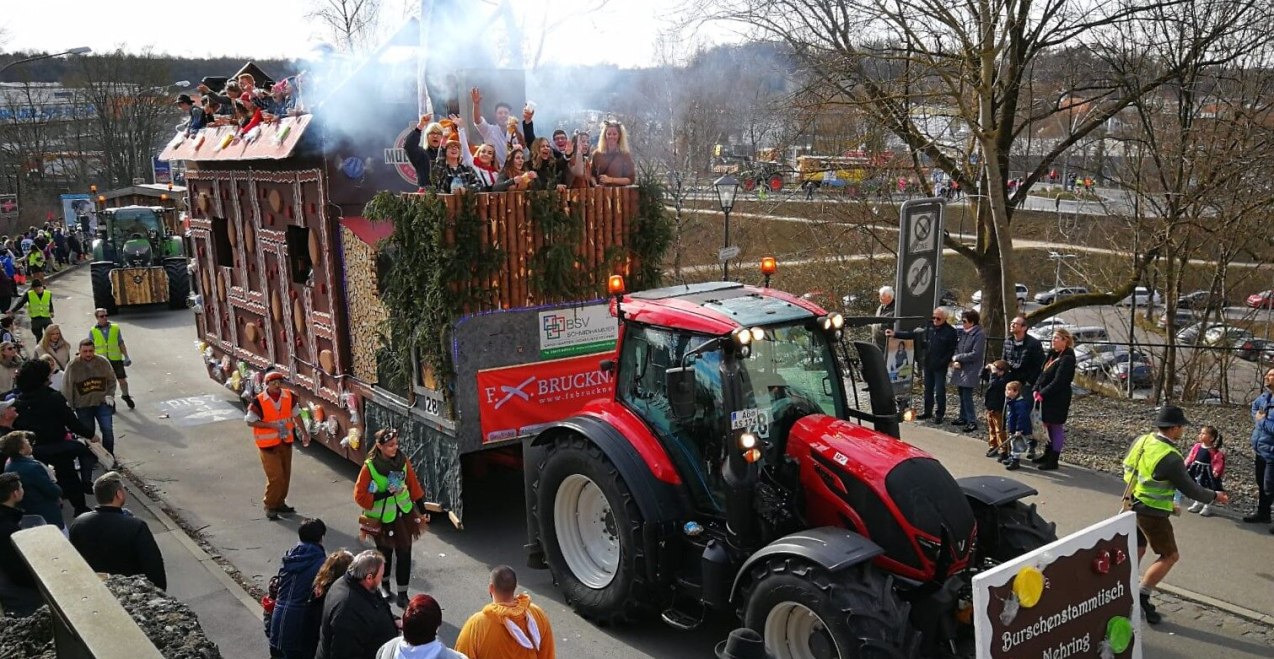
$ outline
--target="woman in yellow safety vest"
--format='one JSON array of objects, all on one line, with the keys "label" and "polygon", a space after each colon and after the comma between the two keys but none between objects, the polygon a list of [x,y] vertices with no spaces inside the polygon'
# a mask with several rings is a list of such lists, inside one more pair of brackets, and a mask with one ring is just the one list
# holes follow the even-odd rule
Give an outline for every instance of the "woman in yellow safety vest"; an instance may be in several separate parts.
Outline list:
[{"label": "woman in yellow safety vest", "polygon": [[386,427],[375,434],[375,441],[361,470],[354,489],[354,500],[364,511],[359,525],[363,533],[373,537],[377,548],[385,557],[384,575],[381,586],[383,596],[388,600],[393,596],[390,589],[389,576],[396,556],[398,560],[396,573],[397,596],[396,604],[404,610],[408,603],[407,591],[411,570],[411,549],[413,541],[421,535],[424,523],[429,522],[424,507],[424,491],[406,455],[399,450],[398,430]]}]

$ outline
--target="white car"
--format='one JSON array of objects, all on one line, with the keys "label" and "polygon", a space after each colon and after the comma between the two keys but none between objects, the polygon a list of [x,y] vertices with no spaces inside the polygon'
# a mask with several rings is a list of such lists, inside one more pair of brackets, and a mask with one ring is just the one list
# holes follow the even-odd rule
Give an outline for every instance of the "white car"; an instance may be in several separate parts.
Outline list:
[{"label": "white car", "polygon": [[[1020,306],[1025,304],[1029,293],[1027,286],[1018,282],[1015,286],[1016,290],[1016,296],[1019,307]],[[982,296],[981,290],[979,289],[973,293],[971,300],[973,304],[980,305]]]},{"label": "white car", "polygon": [[1133,294],[1126,297],[1117,303],[1118,306],[1128,306],[1132,305],[1139,306],[1146,306],[1148,298],[1151,305],[1160,306],[1163,304],[1161,295],[1159,291],[1150,292],[1147,288],[1138,286],[1134,290]]},{"label": "white car", "polygon": [[1055,329],[1063,327],[1069,328],[1074,326],[1068,320],[1062,317],[1052,317],[1040,321],[1028,330],[1028,334],[1040,340],[1050,339]]}]

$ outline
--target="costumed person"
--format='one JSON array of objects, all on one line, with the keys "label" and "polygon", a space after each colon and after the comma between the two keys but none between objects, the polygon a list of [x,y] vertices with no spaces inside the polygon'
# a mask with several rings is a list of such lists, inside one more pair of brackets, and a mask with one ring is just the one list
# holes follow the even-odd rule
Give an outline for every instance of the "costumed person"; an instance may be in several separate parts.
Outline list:
[{"label": "costumed person", "polygon": [[508,565],[493,569],[488,589],[492,602],[468,619],[461,630],[455,644],[455,650],[473,658],[497,657],[503,659],[553,659],[555,655],[555,640],[548,616],[541,608],[531,602],[530,594],[517,594],[517,575]]},{"label": "costumed person", "polygon": [[278,520],[281,514],[289,514],[297,511],[286,503],[290,479],[294,431],[300,430],[303,446],[308,446],[311,438],[304,424],[296,422],[300,416],[300,408],[293,393],[283,387],[284,375],[277,371],[272,371],[263,376],[266,390],[255,397],[249,405],[245,421],[252,429],[266,478],[266,484],[263,505],[267,519]]},{"label": "costumed person", "polygon": [[404,610],[408,603],[408,588],[411,572],[411,551],[414,540],[419,537],[428,518],[424,508],[424,492],[409,460],[399,448],[398,430],[385,427],[374,434],[375,441],[360,472],[354,488],[354,500],[364,510],[360,522],[360,529],[363,535],[371,537],[385,558],[385,568],[381,586],[382,594],[388,601],[392,596],[389,580],[391,570],[395,571],[397,590],[396,605]]}]

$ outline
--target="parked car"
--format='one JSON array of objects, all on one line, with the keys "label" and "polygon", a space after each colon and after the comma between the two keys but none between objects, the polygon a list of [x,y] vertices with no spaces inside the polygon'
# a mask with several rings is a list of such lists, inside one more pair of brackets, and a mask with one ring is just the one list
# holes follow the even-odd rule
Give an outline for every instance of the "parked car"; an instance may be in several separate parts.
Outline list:
[{"label": "parked car", "polygon": [[1248,297],[1246,301],[1247,306],[1254,308],[1264,308],[1269,309],[1274,308],[1274,290],[1265,290]]},{"label": "parked car", "polygon": [[1274,361],[1274,341],[1263,339],[1252,338],[1245,341],[1238,347],[1237,356],[1245,361],[1258,362],[1267,362]]},{"label": "parked car", "polygon": [[1225,346],[1230,347],[1242,345],[1244,342],[1254,338],[1252,333],[1248,330],[1243,328],[1227,325],[1217,325],[1207,330],[1204,337],[1204,341],[1209,345],[1214,346]]},{"label": "parked car", "polygon": [[1100,349],[1092,353],[1090,357],[1081,362],[1079,360],[1079,352],[1077,347],[1077,370],[1084,373],[1105,375],[1109,376],[1111,370],[1115,364],[1129,361],[1131,353],[1131,361],[1138,362],[1150,363],[1150,358],[1142,352],[1134,350],[1130,353],[1127,345],[1093,344],[1093,348],[1100,345]]},{"label": "parked car", "polygon": [[1204,336],[1208,330],[1221,325],[1221,323],[1200,321],[1192,324],[1178,331],[1176,336],[1178,343],[1189,345],[1196,345],[1204,342]]},{"label": "parked car", "polygon": [[[1028,297],[1029,291],[1026,285],[1018,283],[1015,286],[1018,305],[1024,305]],[[976,305],[980,304],[982,296],[981,289],[975,291],[971,297],[972,303]]]},{"label": "parked car", "polygon": [[1090,362],[1094,362],[1100,359],[1102,355],[1113,352],[1118,346],[1109,343],[1093,344],[1087,344],[1077,345],[1074,349],[1076,357],[1077,369],[1082,372],[1088,370]]},{"label": "parked car", "polygon": [[1043,340],[1051,338],[1052,333],[1056,328],[1063,327],[1069,328],[1073,326],[1066,318],[1058,316],[1044,319],[1035,324],[1028,330],[1028,334],[1038,339]]},{"label": "parked car", "polygon": [[1073,327],[1067,328],[1074,339],[1075,344],[1082,344],[1092,342],[1105,342],[1109,341],[1109,336],[1105,327],[1099,326],[1084,326],[1080,327]]},{"label": "parked car", "polygon": [[1147,362],[1124,362],[1115,363],[1110,372],[1111,379],[1125,385],[1131,377],[1134,388],[1144,388],[1152,385],[1154,376],[1153,367]]},{"label": "parked car", "polygon": [[1038,303],[1044,305],[1051,304],[1059,300],[1074,296],[1088,293],[1090,291],[1086,287],[1080,286],[1066,286],[1064,287],[1058,287],[1042,292],[1038,293],[1034,296],[1034,300]]},{"label": "parked car", "polygon": [[1134,292],[1117,303],[1118,306],[1146,306],[1148,299],[1150,304],[1157,306],[1162,305],[1162,297],[1159,291],[1150,291],[1145,287],[1139,286],[1135,288]]},{"label": "parked car", "polygon": [[[1198,317],[1195,312],[1187,308],[1179,308],[1175,311],[1173,326],[1178,328],[1182,328],[1198,321]],[[1166,312],[1160,315],[1157,323],[1158,327],[1163,328],[1167,327],[1168,315]],[[1202,313],[1201,309],[1198,313]]]},{"label": "parked car", "polygon": [[1204,290],[1197,290],[1180,296],[1177,301],[1177,305],[1178,309],[1198,310],[1207,309],[1218,309],[1230,306],[1229,301],[1219,294],[1214,294],[1210,291]]}]

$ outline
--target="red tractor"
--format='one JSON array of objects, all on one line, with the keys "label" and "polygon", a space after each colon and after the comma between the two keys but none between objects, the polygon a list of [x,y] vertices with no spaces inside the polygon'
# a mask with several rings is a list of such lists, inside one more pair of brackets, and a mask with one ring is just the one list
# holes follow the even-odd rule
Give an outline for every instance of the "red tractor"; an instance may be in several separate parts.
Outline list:
[{"label": "red tractor", "polygon": [[1008,478],[985,476],[956,479],[935,458],[899,440],[898,416],[881,353],[874,345],[842,339],[843,318],[800,298],[773,289],[718,282],[623,294],[622,281],[612,277],[613,311],[622,325],[617,352],[600,367],[614,378],[614,397],[589,403],[580,413],[551,426],[524,444],[530,565],[549,568],[568,601],[584,616],[604,623],[658,614],[674,628],[694,628],[714,610],[736,613],[780,659],[933,656],[951,651],[971,606],[971,575],[1057,539],[1053,527],[1021,500],[1037,491]]}]

